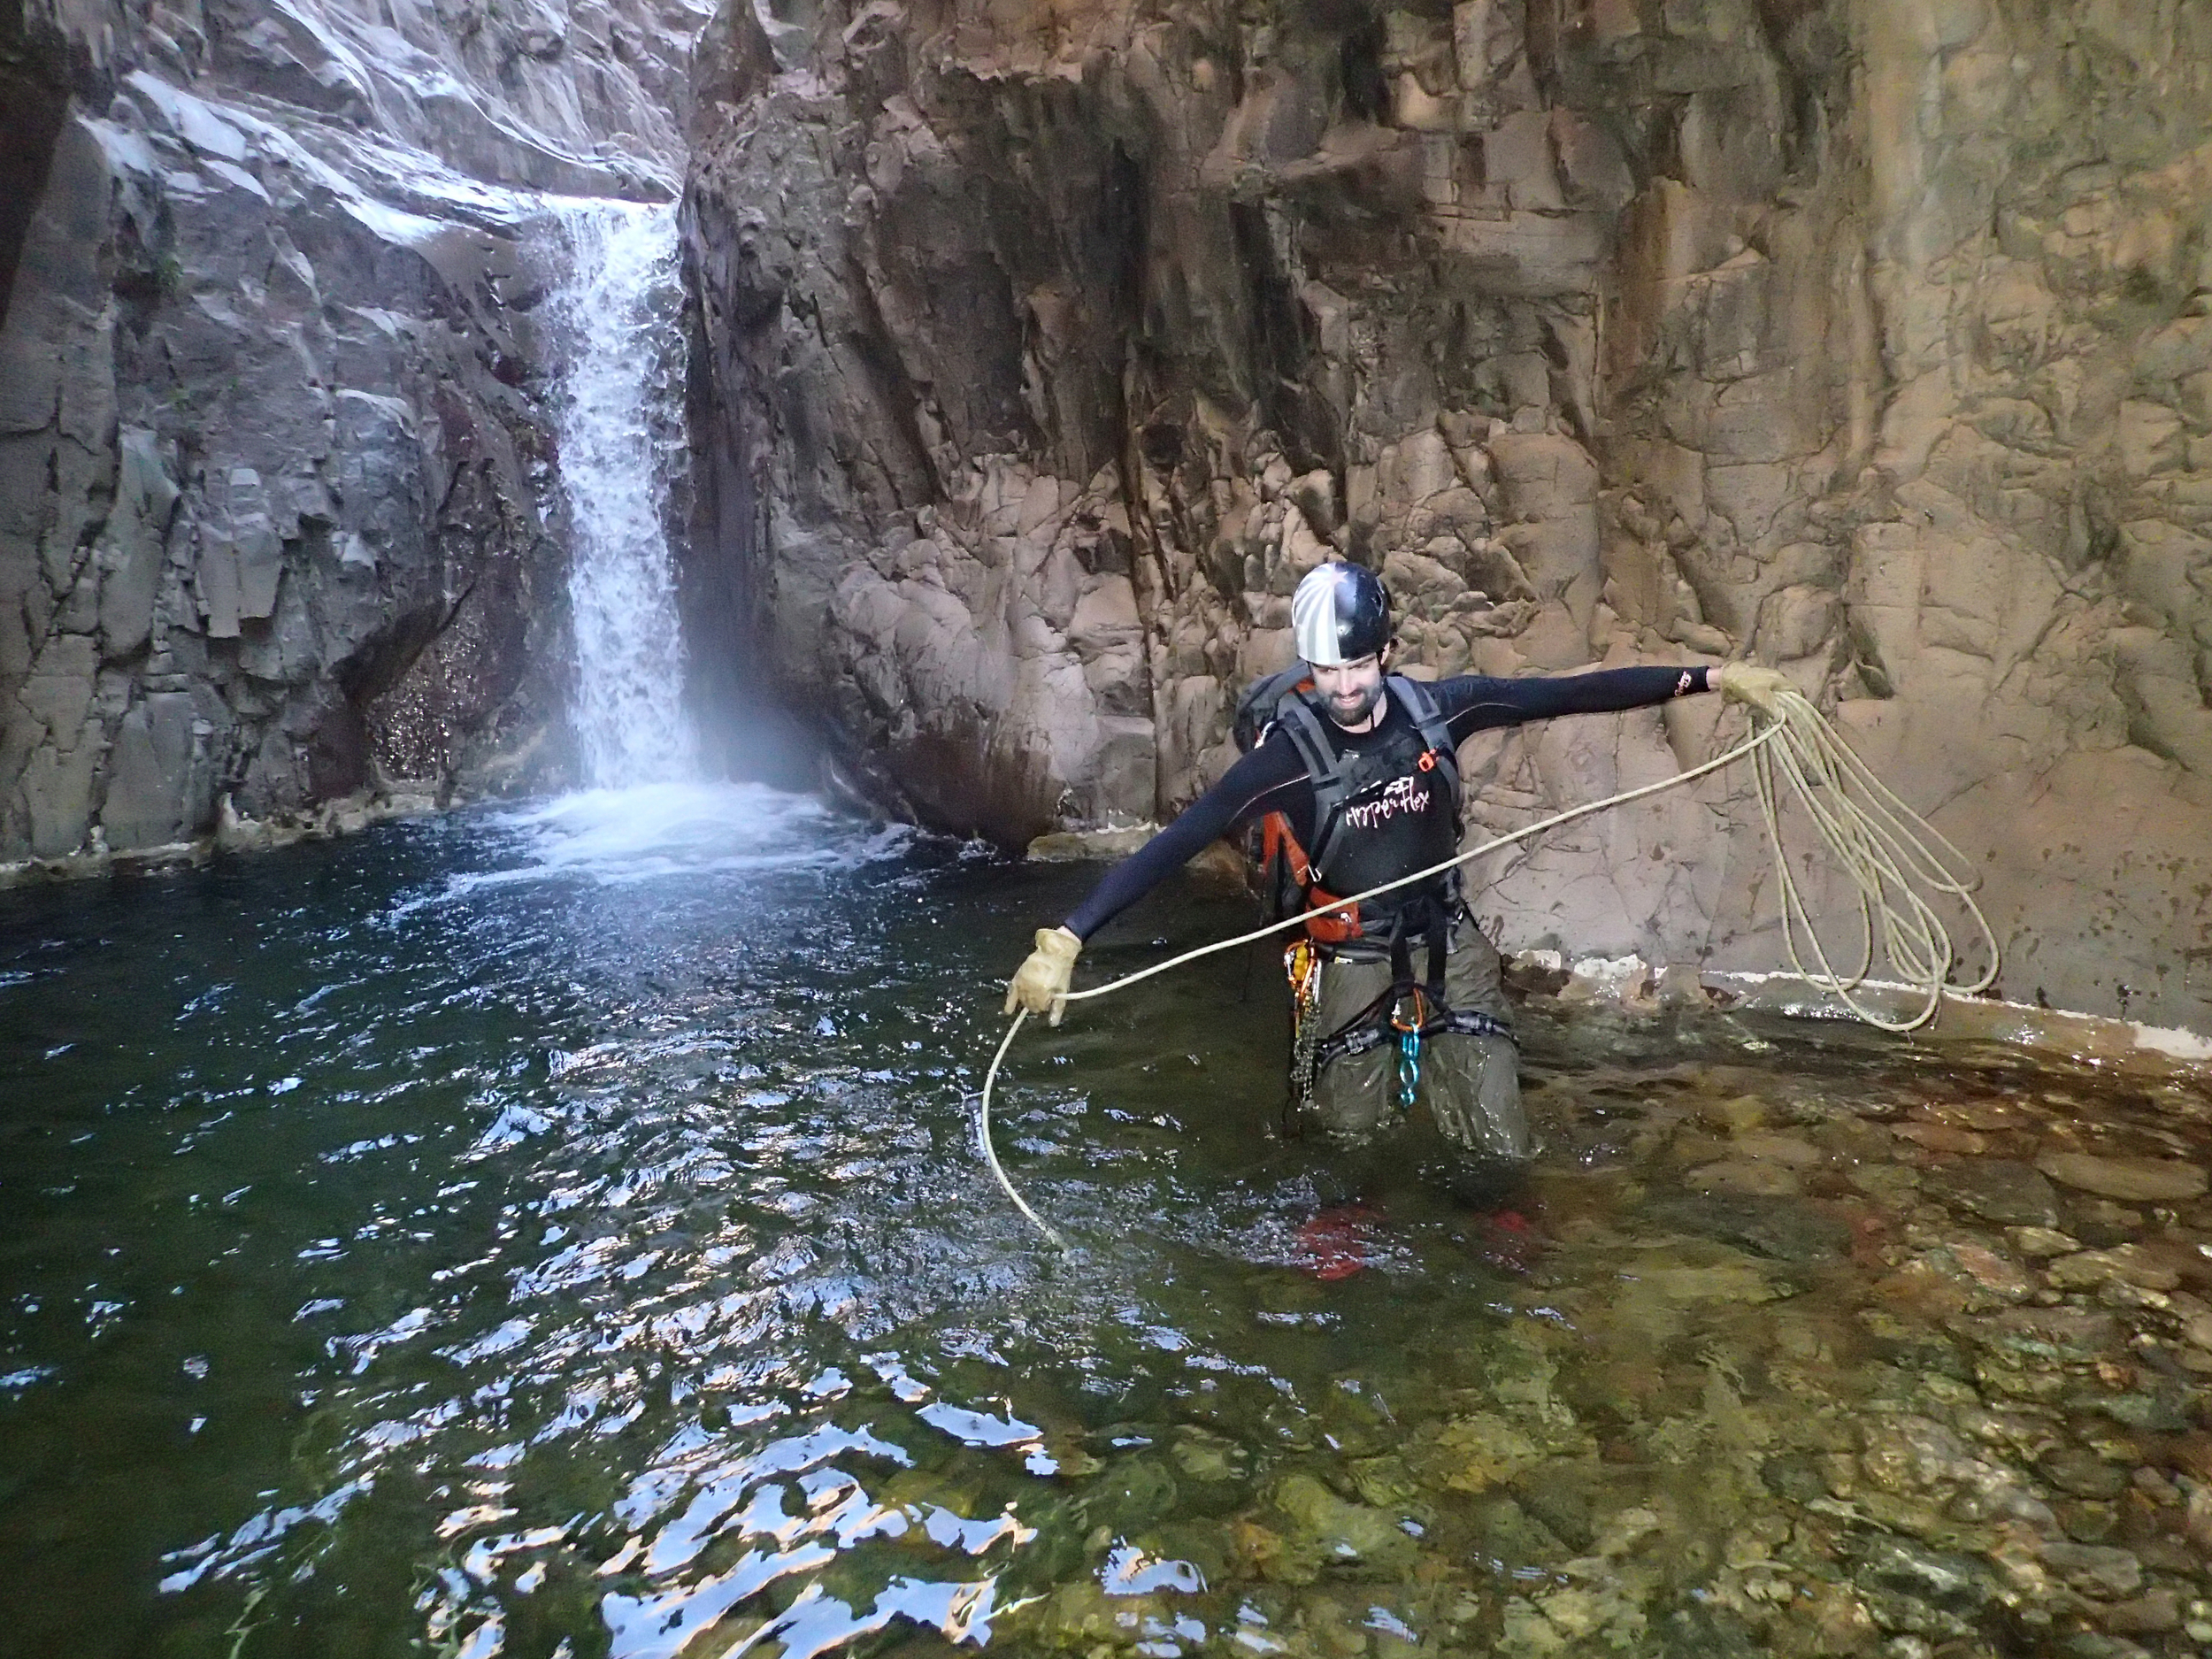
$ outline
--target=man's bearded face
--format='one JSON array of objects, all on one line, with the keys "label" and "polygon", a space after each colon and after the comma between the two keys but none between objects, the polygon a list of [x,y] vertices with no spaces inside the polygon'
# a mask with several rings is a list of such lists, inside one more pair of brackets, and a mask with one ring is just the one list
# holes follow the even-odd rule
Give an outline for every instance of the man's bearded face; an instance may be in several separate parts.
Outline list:
[{"label": "man's bearded face", "polygon": [[1380,655],[1370,655],[1339,665],[1308,665],[1329,717],[1338,725],[1348,729],[1360,728],[1371,718],[1382,696],[1384,672]]}]

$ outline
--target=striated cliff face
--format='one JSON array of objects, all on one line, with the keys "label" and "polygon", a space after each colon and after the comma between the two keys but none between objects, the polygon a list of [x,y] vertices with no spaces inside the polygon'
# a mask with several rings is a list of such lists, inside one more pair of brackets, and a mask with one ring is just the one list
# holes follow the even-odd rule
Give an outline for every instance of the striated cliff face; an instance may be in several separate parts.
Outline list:
[{"label": "striated cliff face", "polygon": [[[702,40],[686,224],[697,305],[698,531],[687,575],[696,650],[757,668],[821,724],[863,787],[933,821],[1015,842],[1052,826],[1161,818],[1218,772],[1236,687],[1286,658],[1287,595],[1332,550],[1382,569],[1403,609],[1403,659],[1441,674],[1745,654],[1783,665],[1986,872],[2011,995],[2204,1026],[2212,1015],[2212,13],[2077,0],[1472,0],[1389,7],[1348,0],[1254,6],[787,1],[726,6]],[[1764,966],[1778,948],[1740,780],[1578,827],[1488,872],[1478,908],[1511,943]],[[1471,818],[1493,827],[1661,775],[1708,753],[1723,711],[1706,698],[1657,714],[1563,724],[1470,745]]]},{"label": "striated cliff face", "polygon": [[676,187],[688,41],[702,16],[688,0],[440,5],[312,0],[0,0],[0,862],[99,856],[196,838],[214,827],[225,797],[247,818],[291,814],[358,792],[500,785],[558,767],[565,570],[551,469],[549,346],[534,318],[557,241],[540,192],[669,196]]}]

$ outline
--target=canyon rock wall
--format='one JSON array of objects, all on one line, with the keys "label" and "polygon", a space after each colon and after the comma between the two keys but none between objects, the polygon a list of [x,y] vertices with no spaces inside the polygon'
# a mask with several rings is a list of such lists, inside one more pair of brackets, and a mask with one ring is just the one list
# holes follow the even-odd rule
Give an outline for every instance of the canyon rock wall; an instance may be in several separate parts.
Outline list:
[{"label": "canyon rock wall", "polygon": [[[2212,1026],[2212,12],[2086,0],[1492,0],[1135,5],[1115,0],[733,0],[702,37],[686,227],[696,304],[697,528],[686,573],[695,649],[709,668],[746,661],[826,732],[854,785],[940,825],[1015,844],[1048,827],[1162,818],[1220,771],[1236,688],[1287,658],[1287,595],[1304,570],[1336,553],[1382,570],[1402,609],[1402,658],[1421,672],[1513,673],[1742,655],[1780,664],[1985,872],[2008,995]],[[1768,966],[1781,954],[1763,848],[1741,777],[1576,826],[1483,872],[1477,909],[1509,945]],[[1710,698],[1655,712],[1562,722],[1469,744],[1470,828],[1494,829],[1677,770],[1741,727]]]},{"label": "canyon rock wall", "polygon": [[444,5],[275,0],[0,0],[0,70],[8,147],[0,194],[0,862],[76,860],[192,840],[215,826],[225,799],[247,818],[290,814],[358,791],[495,787],[558,768],[566,572],[546,408],[551,364],[532,313],[547,289],[549,220],[538,192],[669,196],[679,180],[689,39],[703,15],[685,0]]}]

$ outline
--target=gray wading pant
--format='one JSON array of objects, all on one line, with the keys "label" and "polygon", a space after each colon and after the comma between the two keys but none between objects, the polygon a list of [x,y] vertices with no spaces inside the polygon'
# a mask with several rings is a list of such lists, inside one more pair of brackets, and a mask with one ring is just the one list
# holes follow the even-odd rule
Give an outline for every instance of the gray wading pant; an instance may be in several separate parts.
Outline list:
[{"label": "gray wading pant", "polygon": [[[1441,1133],[1466,1152],[1491,1159],[1521,1162],[1529,1156],[1529,1136],[1519,1093],[1517,1048],[1510,1040],[1498,1036],[1441,1032],[1421,1044],[1419,1094]],[[1399,1044],[1394,1035],[1363,1053],[1340,1056],[1323,1065],[1316,1083],[1315,1106],[1330,1133],[1341,1137],[1365,1137],[1397,1113]],[[1506,1018],[1500,958],[1494,948],[1470,919],[1455,922],[1446,968],[1446,996],[1450,1008]],[[1388,961],[1362,961],[1331,956],[1323,966],[1317,1013],[1323,1037],[1332,1036],[1381,995],[1393,981]],[[1427,945],[1416,943],[1411,958],[1417,977],[1427,972]]]}]

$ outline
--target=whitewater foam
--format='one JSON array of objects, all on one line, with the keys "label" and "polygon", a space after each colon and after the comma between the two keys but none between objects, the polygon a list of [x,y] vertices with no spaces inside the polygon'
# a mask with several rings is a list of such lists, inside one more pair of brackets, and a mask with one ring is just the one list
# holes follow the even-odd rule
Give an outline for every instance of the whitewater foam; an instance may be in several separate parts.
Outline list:
[{"label": "whitewater foam", "polygon": [[741,872],[830,871],[898,857],[910,849],[916,833],[909,826],[864,824],[833,811],[814,797],[790,794],[756,783],[679,782],[581,791],[495,816],[490,826],[520,854],[520,862],[496,869],[453,874],[430,891],[405,898],[387,915],[395,921],[426,907],[461,900],[480,891],[534,882],[565,881],[618,887],[663,879]]}]

